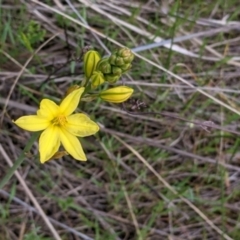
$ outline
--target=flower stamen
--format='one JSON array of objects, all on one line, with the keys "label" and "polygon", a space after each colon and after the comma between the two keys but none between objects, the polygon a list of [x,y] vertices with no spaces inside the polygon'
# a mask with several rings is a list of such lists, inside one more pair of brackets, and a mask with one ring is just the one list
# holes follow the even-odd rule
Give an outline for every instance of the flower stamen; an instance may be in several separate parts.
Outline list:
[{"label": "flower stamen", "polygon": [[65,116],[64,115],[60,115],[58,116],[52,120],[52,124],[56,126],[64,126],[67,122],[67,120]]}]

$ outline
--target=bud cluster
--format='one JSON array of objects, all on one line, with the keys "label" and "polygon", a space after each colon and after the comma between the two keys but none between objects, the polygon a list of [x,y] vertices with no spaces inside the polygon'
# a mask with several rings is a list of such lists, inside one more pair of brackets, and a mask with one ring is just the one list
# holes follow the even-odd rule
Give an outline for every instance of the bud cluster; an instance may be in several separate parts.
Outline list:
[{"label": "bud cluster", "polygon": [[103,73],[105,81],[106,81],[113,84],[117,82],[123,73],[127,72],[131,67],[131,63],[134,59],[134,55],[129,48],[122,48],[110,54],[110,57],[104,58],[99,61],[97,66],[97,70]]},{"label": "bud cluster", "polygon": [[[95,89],[99,86],[105,82],[112,84],[116,83],[120,79],[121,75],[127,72],[131,68],[131,64],[134,58],[134,55],[129,48],[122,48],[112,53],[109,57],[101,58],[98,52],[93,50],[88,51],[84,56],[84,71],[86,79],[83,87],[91,86],[91,89]],[[96,95],[102,99],[102,100],[114,103],[118,103],[126,101],[133,93],[133,89],[125,86],[120,86],[112,88],[100,92]],[[90,94],[86,99],[90,100],[95,98],[96,94],[92,95]]]}]

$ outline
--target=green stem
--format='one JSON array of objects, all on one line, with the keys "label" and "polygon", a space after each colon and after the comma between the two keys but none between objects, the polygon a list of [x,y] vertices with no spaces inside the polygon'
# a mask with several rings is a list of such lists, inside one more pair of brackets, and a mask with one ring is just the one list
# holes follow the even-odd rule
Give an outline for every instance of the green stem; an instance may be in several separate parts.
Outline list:
[{"label": "green stem", "polygon": [[84,85],[85,89],[81,96],[82,99],[86,93],[87,94],[91,89],[91,86],[90,79],[88,79]]},{"label": "green stem", "polygon": [[14,163],[13,165],[8,171],[4,178],[1,180],[0,185],[0,189],[2,189],[4,185],[8,182],[13,175],[17,168],[21,165],[25,158],[25,153],[30,151],[31,148],[36,139],[39,137],[40,133],[41,132],[37,132],[32,135],[27,144],[23,150],[20,155]]}]

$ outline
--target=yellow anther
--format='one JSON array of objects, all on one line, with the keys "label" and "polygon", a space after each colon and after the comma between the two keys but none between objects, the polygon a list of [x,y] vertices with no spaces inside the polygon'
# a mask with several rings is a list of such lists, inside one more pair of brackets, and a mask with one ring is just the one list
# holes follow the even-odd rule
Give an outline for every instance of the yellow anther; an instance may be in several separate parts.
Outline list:
[{"label": "yellow anther", "polygon": [[54,124],[52,125],[63,126],[66,124],[67,120],[65,116],[64,115],[61,115],[57,116],[57,117],[53,119],[52,123]]}]

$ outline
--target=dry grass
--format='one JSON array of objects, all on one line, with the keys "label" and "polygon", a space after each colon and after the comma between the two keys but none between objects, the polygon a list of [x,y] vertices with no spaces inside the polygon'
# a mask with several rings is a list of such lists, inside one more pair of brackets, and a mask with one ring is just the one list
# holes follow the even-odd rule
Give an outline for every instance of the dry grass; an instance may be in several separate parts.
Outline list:
[{"label": "dry grass", "polygon": [[[135,89],[135,98],[147,106],[131,115],[132,103],[122,106],[100,102],[81,104],[81,110],[87,113],[102,127],[97,136],[85,138],[81,140],[88,157],[88,162],[78,162],[69,157],[41,165],[37,157],[38,151],[37,142],[25,156],[24,162],[0,191],[0,240],[64,239],[129,240],[159,240],[163,239],[180,240],[201,240],[240,239],[240,230],[239,216],[240,204],[239,121],[240,109],[239,105],[240,49],[239,45],[240,17],[238,1],[198,1],[191,3],[184,1],[108,1],[98,0],[91,4],[86,0],[46,1],[30,0],[0,1],[1,24],[0,29],[0,99],[1,117],[0,140],[0,180],[4,178],[30,139],[30,133],[23,131],[12,123],[12,119],[35,112],[39,102],[44,97],[59,99],[70,85],[83,79],[82,62],[78,59],[84,47],[91,45],[105,56],[117,47],[126,46],[136,51],[136,59],[129,74],[123,76],[122,81]],[[151,45],[157,43],[158,47]]]}]

